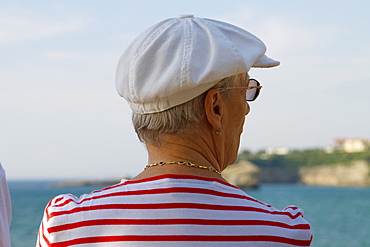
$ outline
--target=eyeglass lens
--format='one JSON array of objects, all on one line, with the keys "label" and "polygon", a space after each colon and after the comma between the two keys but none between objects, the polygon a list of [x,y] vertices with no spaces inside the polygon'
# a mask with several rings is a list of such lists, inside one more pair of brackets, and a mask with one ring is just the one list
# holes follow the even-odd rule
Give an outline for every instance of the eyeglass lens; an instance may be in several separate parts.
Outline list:
[{"label": "eyeglass lens", "polygon": [[[258,88],[249,88],[246,92],[246,100],[249,101],[253,101],[258,97],[260,89]],[[253,79],[250,79],[249,82],[249,86],[259,86],[260,84],[257,80]]]}]

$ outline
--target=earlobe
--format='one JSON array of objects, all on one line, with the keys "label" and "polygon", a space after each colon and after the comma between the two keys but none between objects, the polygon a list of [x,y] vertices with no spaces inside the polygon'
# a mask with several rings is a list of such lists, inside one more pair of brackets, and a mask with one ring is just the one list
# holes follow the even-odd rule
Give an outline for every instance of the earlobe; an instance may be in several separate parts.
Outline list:
[{"label": "earlobe", "polygon": [[208,122],[211,126],[213,130],[216,130],[221,129],[221,121],[223,113],[222,100],[220,92],[216,89],[212,89],[207,92],[204,103],[205,112],[206,118]]}]

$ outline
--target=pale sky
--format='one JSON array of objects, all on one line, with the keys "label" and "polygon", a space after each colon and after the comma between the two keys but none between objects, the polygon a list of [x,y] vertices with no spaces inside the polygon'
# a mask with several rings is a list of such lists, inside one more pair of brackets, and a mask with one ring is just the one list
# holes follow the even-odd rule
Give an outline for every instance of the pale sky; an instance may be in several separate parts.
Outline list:
[{"label": "pale sky", "polygon": [[370,1],[365,0],[337,1],[326,0],[290,1],[263,0],[259,1],[237,0],[196,0],[75,1],[0,1],[0,161],[7,172],[8,179],[99,179],[117,178],[139,173],[147,163],[146,151],[137,139],[131,124],[130,111],[125,100],[117,95],[114,84],[116,64],[125,47],[144,29],[164,19],[186,14],[216,19],[232,23],[251,32],[263,40],[268,48],[267,55],[282,62],[279,67],[272,69],[252,69],[250,75],[259,80],[264,87],[258,100],[251,104],[251,112],[247,117],[241,141],[240,150],[249,149],[255,151],[270,147],[287,147],[293,149],[324,147],[331,145],[336,138],[370,138]]}]

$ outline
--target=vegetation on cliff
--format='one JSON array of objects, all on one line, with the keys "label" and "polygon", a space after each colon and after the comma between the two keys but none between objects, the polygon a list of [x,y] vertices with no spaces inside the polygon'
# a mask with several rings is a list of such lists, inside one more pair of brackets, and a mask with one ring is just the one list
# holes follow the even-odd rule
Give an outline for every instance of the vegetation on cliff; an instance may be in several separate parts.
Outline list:
[{"label": "vegetation on cliff", "polygon": [[260,168],[260,183],[301,183],[313,185],[340,186],[370,186],[370,149],[362,152],[346,152],[334,149],[331,153],[321,149],[309,149],[307,150],[295,150],[282,154],[270,154],[264,151],[253,153],[247,150],[244,151],[239,154],[238,161],[247,160]]}]

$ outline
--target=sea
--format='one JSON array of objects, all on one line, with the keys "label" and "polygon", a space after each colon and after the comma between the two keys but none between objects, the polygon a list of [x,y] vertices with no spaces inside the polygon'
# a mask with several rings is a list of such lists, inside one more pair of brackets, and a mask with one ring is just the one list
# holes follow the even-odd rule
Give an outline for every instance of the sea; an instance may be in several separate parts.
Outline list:
[{"label": "sea", "polygon": [[[318,247],[370,247],[370,188],[326,187],[319,187],[291,184],[263,184],[257,189],[249,190],[245,191],[250,195],[259,200],[272,205],[276,208],[283,209],[289,205],[295,205],[303,209],[305,217],[311,225],[314,238],[311,246]],[[13,213],[10,231],[12,244],[13,247],[20,247],[35,246],[39,225],[42,218],[44,208],[50,199],[57,195],[69,193],[79,196],[103,188],[103,186],[62,187],[54,187],[55,181],[9,181],[8,183],[11,196]]]}]

